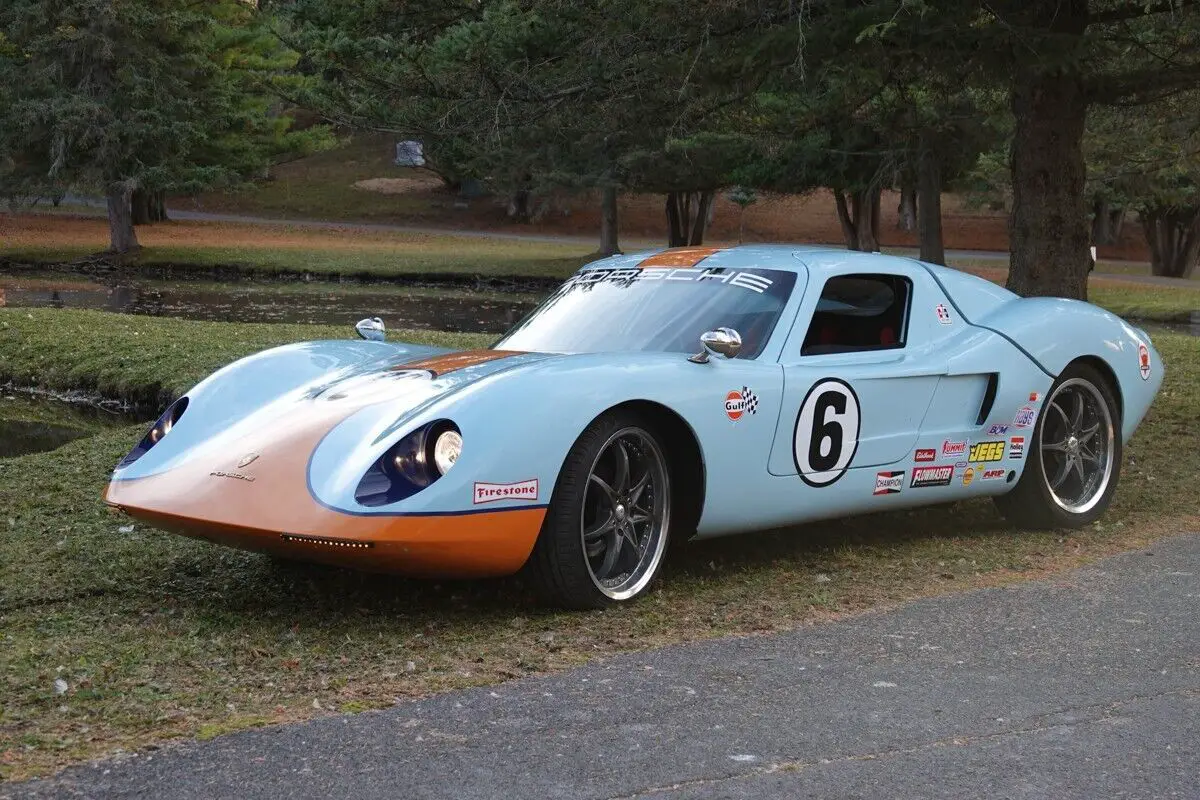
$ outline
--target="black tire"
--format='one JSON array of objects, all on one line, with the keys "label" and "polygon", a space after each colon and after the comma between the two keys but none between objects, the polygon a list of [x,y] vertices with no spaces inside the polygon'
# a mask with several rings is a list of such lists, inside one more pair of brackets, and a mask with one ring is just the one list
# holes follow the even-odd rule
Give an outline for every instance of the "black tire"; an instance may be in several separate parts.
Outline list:
[{"label": "black tire", "polygon": [[[671,512],[671,476],[662,442],[645,418],[629,410],[615,409],[594,420],[574,444],[565,461],[555,485],[542,528],[525,572],[544,603],[571,609],[595,609],[633,600],[652,584],[658,573],[669,542]],[[619,499],[633,497],[634,477],[642,466],[649,478],[634,501],[622,506]],[[626,493],[619,491],[619,454],[614,448],[626,452]],[[598,569],[606,565],[609,549],[596,555],[596,546],[615,548],[612,577]],[[650,513],[648,523],[634,521],[643,504],[650,504],[662,514]],[[620,582],[620,565],[637,558],[626,585]],[[644,540],[637,525],[643,525],[645,550],[637,550],[637,542]],[[604,520],[611,520],[614,527],[606,533],[596,533],[605,529]],[[618,519],[618,507],[627,508]],[[658,467],[647,466],[656,459]],[[594,538],[586,545],[585,536]]]},{"label": "black tire", "polygon": [[[1090,524],[1102,515],[1109,505],[1118,482],[1123,452],[1119,406],[1114,395],[1114,388],[1102,373],[1086,363],[1072,362],[1058,377],[1049,390],[1026,451],[1026,466],[1013,491],[993,498],[999,510],[1007,519],[1020,526],[1034,529],[1077,528]],[[1080,448],[1090,456],[1087,446],[1092,440],[1073,435],[1069,409],[1064,410],[1064,403],[1072,403],[1077,396],[1082,397],[1086,431],[1093,424],[1099,425],[1096,436],[1104,434],[1105,421],[1098,403],[1103,403],[1111,430],[1103,455],[1094,462],[1097,476],[1103,465],[1105,474],[1091,485],[1085,477],[1086,465],[1094,463],[1079,456]],[[1066,500],[1050,488],[1057,479],[1065,495],[1077,479],[1080,492],[1080,501]],[[1070,464],[1070,446],[1079,460],[1078,477]],[[1097,417],[1090,416],[1089,396],[1097,401]],[[1073,444],[1060,448],[1060,443],[1073,440]]]}]

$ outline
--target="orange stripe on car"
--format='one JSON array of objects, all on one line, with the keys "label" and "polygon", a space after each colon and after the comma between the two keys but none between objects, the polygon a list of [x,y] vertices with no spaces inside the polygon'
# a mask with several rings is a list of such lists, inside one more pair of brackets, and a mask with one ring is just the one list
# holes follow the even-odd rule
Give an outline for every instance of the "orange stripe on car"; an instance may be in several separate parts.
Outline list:
[{"label": "orange stripe on car", "polygon": [[706,258],[722,250],[724,248],[704,247],[684,247],[665,250],[650,257],[639,263],[639,268],[684,268],[693,267]]},{"label": "orange stripe on car", "polygon": [[454,371],[499,359],[521,354],[519,351],[494,350],[489,349],[462,351],[428,358],[399,365],[394,369],[400,370],[417,369],[424,369],[434,373],[435,377]]},{"label": "orange stripe on car", "polygon": [[[384,515],[348,514],[325,507],[314,499],[308,489],[307,473],[310,456],[322,438],[352,410],[342,403],[313,404],[300,413],[279,415],[267,431],[240,436],[235,452],[200,447],[185,463],[157,475],[109,484],[105,501],[156,527],[240,548],[370,570],[420,575],[473,577],[512,574],[521,568],[532,550],[545,514],[544,507],[444,515]],[[246,464],[246,454],[256,455]]]}]

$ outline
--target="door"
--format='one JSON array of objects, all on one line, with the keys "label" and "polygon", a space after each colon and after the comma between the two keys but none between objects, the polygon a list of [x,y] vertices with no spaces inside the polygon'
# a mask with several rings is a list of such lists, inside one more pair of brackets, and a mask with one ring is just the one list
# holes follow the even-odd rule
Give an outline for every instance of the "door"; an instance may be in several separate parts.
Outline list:
[{"label": "door", "polygon": [[832,485],[849,470],[910,461],[917,438],[942,376],[949,372],[945,346],[968,326],[954,314],[941,289],[919,264],[851,258],[826,268],[811,269],[810,296],[806,297],[780,359],[785,374],[782,407],[769,461],[769,472],[778,475],[798,475],[808,486],[819,487]]}]

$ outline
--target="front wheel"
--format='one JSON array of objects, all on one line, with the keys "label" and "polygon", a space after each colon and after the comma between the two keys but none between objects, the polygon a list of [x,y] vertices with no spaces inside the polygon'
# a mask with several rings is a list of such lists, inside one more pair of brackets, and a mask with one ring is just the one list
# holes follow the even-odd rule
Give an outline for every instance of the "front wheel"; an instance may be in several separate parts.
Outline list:
[{"label": "front wheel", "polygon": [[555,487],[543,526],[528,567],[536,588],[548,603],[577,609],[600,608],[632,599],[641,594],[657,575],[668,543],[671,502],[670,473],[660,440],[639,415],[619,409],[599,417],[581,435],[567,457]]},{"label": "front wheel", "polygon": [[1107,509],[1117,484],[1122,457],[1119,413],[1112,387],[1097,370],[1086,364],[1076,363],[1068,366],[1053,384],[1037,422],[1027,455],[1028,463],[1015,488],[1007,494],[996,497],[995,502],[1005,517],[1022,526],[1038,528],[1068,527],[1077,528],[1093,522]]}]

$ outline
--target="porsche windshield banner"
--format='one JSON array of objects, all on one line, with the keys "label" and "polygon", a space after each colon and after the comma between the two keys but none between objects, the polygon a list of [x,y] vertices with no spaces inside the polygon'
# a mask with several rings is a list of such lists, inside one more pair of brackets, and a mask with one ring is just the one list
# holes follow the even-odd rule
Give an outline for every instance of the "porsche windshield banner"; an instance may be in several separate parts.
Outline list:
[{"label": "porsche windshield banner", "polygon": [[654,281],[696,283],[710,281],[731,286],[737,286],[761,294],[770,290],[775,280],[767,275],[775,272],[768,270],[744,270],[720,268],[651,268],[624,267],[587,270],[573,276],[564,284],[563,289],[607,283],[627,286],[636,283],[646,283]]}]

